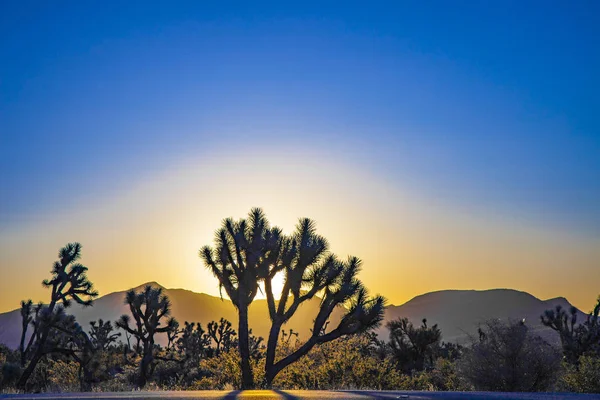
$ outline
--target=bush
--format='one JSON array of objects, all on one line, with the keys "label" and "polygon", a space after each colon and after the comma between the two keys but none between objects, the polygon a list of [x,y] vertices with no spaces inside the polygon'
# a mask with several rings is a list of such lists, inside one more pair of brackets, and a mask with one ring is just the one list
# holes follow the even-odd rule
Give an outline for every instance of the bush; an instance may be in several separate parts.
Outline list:
[{"label": "bush", "polygon": [[560,369],[560,352],[537,336],[533,336],[525,324],[521,322],[511,322],[504,324],[497,320],[486,322],[484,327],[479,329],[479,340],[472,339],[472,345],[470,349],[466,349],[462,358],[459,363],[460,374],[473,385],[476,390],[493,391],[545,391],[552,387]]},{"label": "bush", "polygon": [[575,365],[567,364],[565,366],[566,371],[562,378],[562,382],[565,389],[572,392],[585,393],[600,393],[600,358],[592,356],[580,356],[578,369]]},{"label": "bush", "polygon": [[20,366],[16,363],[4,362],[1,369],[0,384],[0,390],[4,390],[15,385],[21,374],[21,370]]},{"label": "bush", "polygon": [[[241,372],[239,352],[235,348],[228,351],[221,352],[218,356],[201,360],[200,363],[200,369],[206,376],[195,383],[196,386],[209,387],[215,390],[225,390],[241,387]],[[254,359],[251,365],[253,369],[256,382],[260,382],[260,369]],[[264,371],[264,363],[263,368]]]},{"label": "bush", "polygon": [[78,392],[80,388],[80,383],[78,374],[79,366],[75,361],[58,361],[51,361],[48,370],[48,380],[49,384],[47,389],[51,392]]},{"label": "bush", "polygon": [[286,368],[277,376],[273,386],[284,389],[374,389],[381,390],[398,388],[402,383],[402,374],[396,370],[394,362],[389,358],[381,359],[375,356],[373,337],[367,334],[342,338],[314,348],[308,354]]}]

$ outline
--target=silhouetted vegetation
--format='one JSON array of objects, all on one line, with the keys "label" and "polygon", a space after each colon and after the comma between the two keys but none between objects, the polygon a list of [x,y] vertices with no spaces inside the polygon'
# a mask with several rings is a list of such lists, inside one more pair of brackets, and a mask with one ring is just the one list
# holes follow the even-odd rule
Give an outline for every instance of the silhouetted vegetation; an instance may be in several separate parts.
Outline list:
[{"label": "silhouetted vegetation", "polygon": [[390,332],[390,346],[395,361],[399,369],[406,373],[410,373],[413,371],[421,371],[434,365],[434,357],[439,353],[441,341],[441,333],[436,324],[428,328],[426,319],[423,319],[421,327],[416,328],[404,317],[394,321],[390,321],[387,325]]},{"label": "silhouetted vegetation", "polygon": [[590,355],[588,356],[584,355],[579,357],[576,365],[566,363],[565,368],[566,371],[562,379],[564,383],[564,388],[569,391],[583,393],[600,393],[600,357]]},{"label": "silhouetted vegetation", "polygon": [[228,321],[222,318],[218,323],[214,321],[210,322],[207,326],[208,334],[215,344],[214,355],[219,356],[222,350],[224,351],[228,351],[234,346],[236,333],[232,328],[232,324]]},{"label": "silhouetted vegetation", "polygon": [[542,323],[554,330],[559,334],[564,356],[567,362],[573,364],[577,364],[580,357],[586,354],[600,357],[600,296],[596,305],[583,323],[577,324],[577,309],[573,306],[568,312],[559,305],[553,310],[547,310],[541,317]]},{"label": "silhouetted vegetation", "polygon": [[229,218],[223,221],[222,227],[215,233],[215,247],[204,246],[200,251],[200,255],[205,264],[218,279],[220,289],[224,288],[230,300],[237,310],[239,318],[238,325],[238,343],[241,360],[242,388],[246,389],[254,387],[253,371],[250,365],[250,348],[249,339],[248,308],[254,299],[259,289],[259,282],[272,265],[276,264],[279,258],[283,236],[279,228],[271,228],[261,209],[253,209],[248,218],[235,221]]},{"label": "silhouetted vegetation", "polygon": [[[254,208],[246,219],[235,221],[226,218],[221,229],[216,232],[215,248],[205,247],[199,252],[206,265],[219,280],[220,287],[224,288],[239,314],[239,349],[241,357],[242,388],[253,388],[255,383],[250,362],[252,355],[249,341],[248,322],[248,307],[256,295],[260,282],[264,284],[272,324],[267,343],[264,381],[268,387],[279,372],[309,352],[315,345],[334,340],[342,336],[363,332],[377,326],[383,318],[384,301],[383,297],[368,298],[366,290],[357,278],[361,262],[356,258],[351,258],[346,262],[342,262],[328,252],[328,245],[324,238],[316,234],[313,222],[307,219],[301,220],[294,234],[288,237],[282,234],[280,228],[271,228],[262,210]],[[321,307],[315,319],[311,337],[301,346],[277,361],[275,357],[281,328],[291,318],[302,303],[318,294],[322,294]],[[329,318],[336,307],[347,306],[345,314],[336,328],[326,331]],[[272,281],[279,272],[286,276],[278,305],[272,289]]]},{"label": "silhouetted vegetation", "polygon": [[[381,296],[369,297],[357,276],[361,263],[355,256],[342,261],[329,251],[327,241],[316,233],[313,221],[302,218],[290,236],[270,226],[261,210],[255,208],[246,220],[225,220],[217,233],[215,248],[204,247],[200,255],[224,288],[239,314],[238,332],[225,318],[207,323],[205,330],[200,323],[184,321],[182,327],[171,315],[171,303],[162,288],[150,286],[126,292],[124,301],[129,311],[117,321],[92,320],[86,332],[67,311],[72,303],[91,307],[97,294],[87,276],[87,268],[77,262],[81,255],[81,245],[73,242],[61,249],[52,270],[52,278],[43,282],[51,291],[50,302],[44,305],[22,300],[20,312],[22,332],[16,350],[0,344],[0,391],[118,391],[142,388],[179,389],[233,389],[250,387],[292,389],[468,390],[513,391],[566,390],[576,392],[600,392],[600,300],[583,322],[577,321],[577,311],[558,308],[544,312],[541,323],[557,332],[563,353],[539,337],[523,322],[492,320],[480,327],[479,334],[466,346],[442,342],[442,332],[436,324],[429,325],[424,318],[419,326],[404,318],[387,322],[388,340],[377,337],[373,330],[383,320],[384,300]],[[267,341],[253,334],[248,325],[247,311],[260,286],[264,287],[271,324]],[[302,303],[319,298],[319,305],[309,335],[304,337],[286,325]],[[273,293],[273,281],[278,274],[285,278],[281,293]],[[330,320],[335,309],[340,316],[336,324]]]},{"label": "silhouetted vegetation", "polygon": [[[42,357],[50,353],[63,351],[57,347],[69,337],[78,336],[80,329],[73,319],[64,312],[74,302],[88,307],[98,294],[87,277],[87,267],[77,262],[81,255],[81,245],[77,243],[69,243],[58,252],[59,260],[55,262],[51,271],[52,278],[41,283],[52,290],[49,305],[40,304],[32,308],[32,301],[22,302],[21,314],[23,319],[23,330],[21,342],[21,365],[25,367],[18,381],[18,387],[25,390],[28,380]],[[32,330],[26,346],[25,339],[30,325]]]},{"label": "silhouetted vegetation", "polygon": [[[278,257],[260,273],[264,281],[270,319],[272,323],[268,339],[265,367],[265,385],[270,387],[277,374],[309,352],[316,345],[321,345],[344,336],[365,332],[378,326],[383,318],[385,300],[380,296],[369,298],[366,290],[357,276],[361,264],[359,258],[351,257],[345,262],[340,261],[333,254],[329,253],[326,239],[316,233],[314,222],[308,219],[301,219],[294,234],[281,240]],[[276,361],[276,351],[282,326],[288,322],[301,304],[318,295],[322,294],[320,308],[315,318],[309,339],[301,345]],[[278,273],[283,273],[285,278],[278,305],[276,304],[271,282]],[[345,312],[337,326],[329,329],[329,319],[333,311],[341,307]]]},{"label": "silhouetted vegetation", "polygon": [[[170,302],[166,295],[162,295],[162,288],[153,288],[148,285],[141,292],[137,293],[132,290],[128,291],[125,298],[125,302],[129,307],[133,321],[130,327],[131,316],[124,314],[117,322],[117,326],[135,337],[142,345],[142,357],[140,362],[138,383],[140,387],[144,386],[154,370],[155,335],[161,333],[169,334],[177,330],[178,324],[174,318],[170,317]],[[160,325],[165,322],[163,326]],[[166,321],[160,321],[166,319]]]},{"label": "silhouetted vegetation", "polygon": [[491,320],[479,329],[479,337],[472,340],[471,346],[465,351],[460,363],[461,371],[464,376],[477,390],[492,391],[544,391],[550,388],[555,381],[560,364],[560,357],[558,351],[539,337],[532,334],[524,322],[515,322],[503,323],[497,320]]},{"label": "silhouetted vegetation", "polygon": [[547,310],[541,317],[542,323],[557,332],[560,338],[563,353],[565,374],[562,379],[565,389],[576,392],[593,393],[600,393],[600,295],[596,304],[583,323],[577,324],[577,310],[573,307],[567,312],[559,305],[553,310]]}]

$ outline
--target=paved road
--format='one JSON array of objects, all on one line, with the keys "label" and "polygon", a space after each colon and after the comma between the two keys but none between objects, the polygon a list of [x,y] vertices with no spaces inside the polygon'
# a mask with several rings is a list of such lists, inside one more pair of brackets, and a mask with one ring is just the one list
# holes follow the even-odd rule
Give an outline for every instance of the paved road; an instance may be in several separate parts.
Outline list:
[{"label": "paved road", "polygon": [[278,391],[257,390],[253,391],[161,391],[144,392],[86,393],[44,394],[0,395],[0,399],[31,400],[58,400],[81,399],[92,400],[143,399],[194,400],[328,400],[357,400],[380,399],[385,400],[398,399],[421,400],[439,399],[450,400],[472,400],[493,399],[498,400],[502,399],[513,400],[517,399],[528,400],[577,400],[600,399],[600,394],[596,395],[565,394],[555,393],[502,393],[480,392],[427,392],[405,391]]}]

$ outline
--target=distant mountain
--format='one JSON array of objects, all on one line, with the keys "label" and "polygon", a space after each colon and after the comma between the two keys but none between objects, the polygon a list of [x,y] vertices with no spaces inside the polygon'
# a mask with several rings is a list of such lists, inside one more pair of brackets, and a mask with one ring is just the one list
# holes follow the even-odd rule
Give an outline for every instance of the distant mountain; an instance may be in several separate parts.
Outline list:
[{"label": "distant mountain", "polygon": [[[167,289],[155,282],[150,282],[134,288],[138,290],[142,289],[147,285],[163,288],[163,293],[168,296],[172,304],[172,315],[183,325],[184,321],[199,322],[205,327],[211,321],[217,321],[222,317],[232,322],[233,326],[237,332],[237,314],[230,300],[182,289]],[[104,320],[116,321],[123,314],[129,314],[129,308],[124,302],[126,290],[108,294],[96,299],[91,307],[83,307],[74,305],[68,309],[68,313],[75,315],[77,320],[86,330],[89,326],[89,322],[100,318]],[[320,300],[315,298],[304,303],[298,309],[293,317],[284,329],[293,328],[304,339],[309,336],[313,321],[318,312]],[[19,309],[0,314],[0,342],[12,348],[17,348],[20,340],[21,330],[21,319]],[[270,324],[266,300],[255,300],[251,305],[249,311],[249,318],[253,334],[267,338]],[[333,324],[341,319],[342,310],[335,310],[331,319]],[[166,336],[162,335],[157,342],[166,344]]]},{"label": "distant mountain", "polygon": [[[475,335],[479,325],[489,319],[514,320],[525,320],[526,324],[547,340],[556,343],[558,336],[550,329],[541,324],[540,317],[545,310],[552,309],[559,305],[568,310],[572,305],[564,298],[560,297],[547,300],[541,300],[525,292],[508,289],[494,289],[490,290],[447,290],[432,292],[418,296],[400,306],[391,306],[387,308],[385,317],[386,321],[405,316],[415,324],[420,324],[423,318],[427,318],[428,325],[437,324],[441,328],[444,341],[463,343],[468,340],[468,335]],[[582,322],[587,318],[585,314],[578,310],[578,322]]]},{"label": "distant mountain", "polygon": [[[401,306],[389,306],[386,310],[384,323],[377,332],[381,338],[387,338],[385,322],[401,317],[406,317],[414,323],[419,325],[424,317],[430,325],[437,323],[441,329],[444,341],[465,342],[470,334],[475,334],[480,323],[493,318],[520,320],[524,318],[529,325],[547,339],[554,342],[558,339],[554,333],[540,324],[540,316],[545,310],[553,308],[558,304],[570,309],[570,304],[565,298],[557,298],[544,301],[524,292],[506,289],[482,290],[448,290],[428,293],[416,297]],[[237,314],[230,301],[217,297],[182,289],[162,289],[172,302],[172,315],[183,325],[184,321],[200,322],[205,326],[209,321],[225,318],[237,326]],[[89,322],[100,318],[113,321],[129,311],[124,302],[125,290],[108,294],[97,299],[92,307],[73,306],[69,310],[84,328],[89,327]],[[0,342],[14,349],[18,346],[21,329],[20,313],[18,309],[0,315]],[[300,338],[308,338],[312,322],[318,311],[319,299],[314,299],[302,305],[285,328],[291,328],[300,333]],[[250,307],[249,314],[250,324],[254,334],[267,337],[270,324],[265,300],[255,300]],[[333,312],[331,325],[335,325],[339,320],[343,310],[339,309]],[[140,289],[147,285],[162,287],[157,282],[150,282],[135,288]],[[578,321],[583,321],[586,315],[579,311]],[[161,338],[158,342],[164,342],[166,338]]]}]

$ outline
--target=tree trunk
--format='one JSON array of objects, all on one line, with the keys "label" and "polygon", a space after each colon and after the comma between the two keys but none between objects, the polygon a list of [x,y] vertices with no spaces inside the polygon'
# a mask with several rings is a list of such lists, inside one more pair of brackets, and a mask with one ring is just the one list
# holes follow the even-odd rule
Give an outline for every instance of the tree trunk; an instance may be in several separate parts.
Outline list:
[{"label": "tree trunk", "polygon": [[42,357],[43,355],[40,347],[38,349],[23,372],[17,384],[17,388],[21,390],[25,391],[27,382],[34,370],[36,366]]},{"label": "tree trunk", "polygon": [[19,348],[20,356],[20,363],[22,369],[25,365],[26,358],[25,355],[25,342],[27,329],[28,325],[26,324],[24,325],[23,326],[22,331]]},{"label": "tree trunk", "polygon": [[272,366],[271,371],[266,379],[269,386],[278,373],[291,364],[299,360],[303,356],[307,354],[316,344],[321,344],[329,342],[342,336],[339,331],[332,331],[325,335],[321,336],[312,336],[301,346],[292,353],[280,360]]},{"label": "tree trunk", "polygon": [[93,376],[92,371],[90,370],[88,365],[80,365],[79,377],[80,379],[80,391],[83,392],[87,392],[91,391],[92,387],[91,382],[92,384]]},{"label": "tree trunk", "polygon": [[154,345],[152,341],[148,341],[144,343],[143,354],[142,359],[140,365],[140,376],[138,382],[138,386],[141,388],[145,386],[149,377],[149,369],[151,364],[153,360],[153,349]]},{"label": "tree trunk", "polygon": [[266,387],[269,388],[272,386],[272,382],[276,374],[274,367],[277,344],[279,337],[280,331],[282,326],[280,322],[273,322],[270,331],[267,346],[266,360],[265,367],[265,379]]},{"label": "tree trunk", "polygon": [[239,349],[241,360],[242,382],[242,389],[254,389],[254,384],[253,375],[250,363],[249,336],[248,317],[248,304],[239,305],[239,324],[238,328],[239,334]]}]

